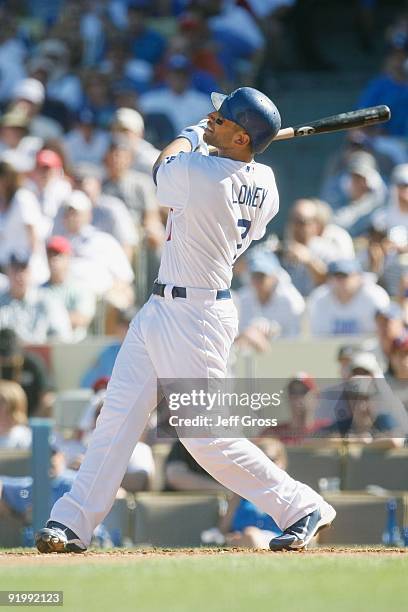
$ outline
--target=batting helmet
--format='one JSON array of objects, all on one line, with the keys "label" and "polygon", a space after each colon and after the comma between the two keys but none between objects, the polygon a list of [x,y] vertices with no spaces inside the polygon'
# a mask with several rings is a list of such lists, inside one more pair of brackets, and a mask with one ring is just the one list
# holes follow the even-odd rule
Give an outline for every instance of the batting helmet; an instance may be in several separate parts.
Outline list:
[{"label": "batting helmet", "polygon": [[246,130],[251,139],[252,148],[255,153],[262,153],[269,145],[280,129],[281,125],[281,120],[279,112],[274,103],[265,95],[261,92],[253,88],[247,87],[242,87],[235,90],[228,95],[215,92],[211,93],[211,100],[214,107],[224,118],[236,123]]}]

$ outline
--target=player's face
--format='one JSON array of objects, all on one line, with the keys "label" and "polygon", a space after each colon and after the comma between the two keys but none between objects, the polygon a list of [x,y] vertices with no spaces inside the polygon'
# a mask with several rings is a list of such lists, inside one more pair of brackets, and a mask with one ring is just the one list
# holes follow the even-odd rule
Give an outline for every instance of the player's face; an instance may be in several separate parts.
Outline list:
[{"label": "player's face", "polygon": [[217,110],[208,114],[208,121],[207,126],[204,132],[204,140],[207,144],[219,149],[226,149],[235,147],[240,143],[242,135],[246,135],[245,131],[235,123],[224,118]]}]

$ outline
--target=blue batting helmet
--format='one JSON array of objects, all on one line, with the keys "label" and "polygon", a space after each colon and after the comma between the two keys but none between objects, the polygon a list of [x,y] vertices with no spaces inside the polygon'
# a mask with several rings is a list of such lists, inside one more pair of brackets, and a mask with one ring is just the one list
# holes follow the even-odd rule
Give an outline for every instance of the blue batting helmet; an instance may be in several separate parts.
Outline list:
[{"label": "blue batting helmet", "polygon": [[279,112],[274,103],[265,95],[261,92],[251,87],[242,87],[235,90],[228,95],[215,92],[211,94],[212,103],[215,109],[225,118],[236,123],[246,130],[251,139],[252,148],[255,153],[262,153],[269,145],[280,129],[281,125],[281,120]]}]

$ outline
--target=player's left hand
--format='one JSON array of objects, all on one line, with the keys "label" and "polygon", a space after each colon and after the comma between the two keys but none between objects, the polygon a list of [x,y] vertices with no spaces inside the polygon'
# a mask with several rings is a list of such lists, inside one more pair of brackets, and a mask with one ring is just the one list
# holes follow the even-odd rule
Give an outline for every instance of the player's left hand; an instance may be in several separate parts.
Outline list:
[{"label": "player's left hand", "polygon": [[207,144],[203,140],[204,131],[207,125],[207,118],[201,120],[198,124],[189,126],[183,129],[177,137],[180,138],[186,138],[190,143],[193,151],[198,151],[204,154],[208,154],[208,148]]}]

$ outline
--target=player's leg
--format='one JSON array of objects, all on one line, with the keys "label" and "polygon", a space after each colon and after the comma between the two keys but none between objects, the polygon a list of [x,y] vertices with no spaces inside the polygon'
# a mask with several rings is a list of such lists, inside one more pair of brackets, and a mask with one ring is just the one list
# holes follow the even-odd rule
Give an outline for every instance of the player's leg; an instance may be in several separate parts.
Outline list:
[{"label": "player's leg", "polygon": [[116,360],[115,366],[109,383],[105,400],[83,462],[71,490],[56,502],[52,510],[50,520],[60,523],[74,532],[85,546],[89,545],[94,529],[104,518],[110,510],[123,477],[131,455],[146,425],[150,413],[157,403],[156,376],[152,363],[145,350],[144,337],[141,329],[145,315],[141,311],[132,323]]},{"label": "player's leg", "polygon": [[[182,442],[199,464],[224,486],[250,501],[270,515],[283,530],[325,504],[323,498],[307,485],[297,481],[271,461],[262,451],[247,439],[225,438],[181,438]],[[177,300],[167,303],[157,297],[156,306],[161,323],[159,339],[149,347],[149,352],[159,377],[176,379],[195,378],[223,378],[226,374],[226,362],[234,334],[235,310],[230,300],[203,304],[202,302]]]}]

